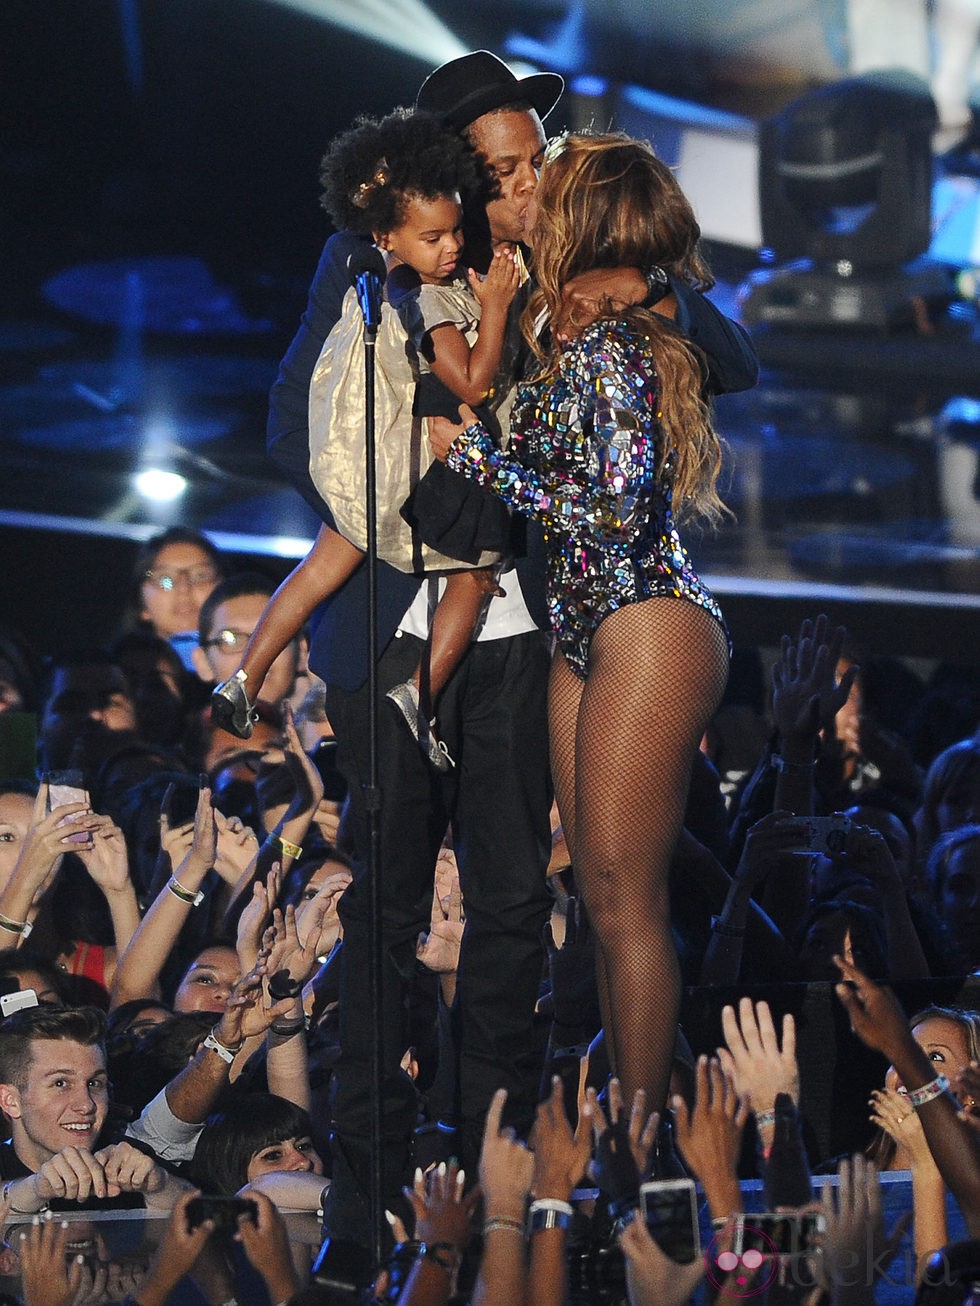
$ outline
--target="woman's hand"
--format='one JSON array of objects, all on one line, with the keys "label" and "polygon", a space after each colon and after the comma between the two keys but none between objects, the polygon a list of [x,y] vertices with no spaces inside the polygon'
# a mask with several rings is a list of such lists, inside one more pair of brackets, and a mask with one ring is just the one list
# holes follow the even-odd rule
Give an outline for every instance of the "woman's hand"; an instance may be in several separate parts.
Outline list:
[{"label": "woman's hand", "polygon": [[340,899],[352,881],[352,874],[345,869],[326,877],[312,898],[300,901],[296,909],[296,924],[299,937],[303,945],[312,949],[318,958],[328,954],[340,936],[342,930],[338,908]]},{"label": "woman's hand", "polygon": [[107,897],[114,894],[134,892],[129,872],[128,854],[122,830],[107,816],[98,817],[100,824],[92,829],[92,844],[88,848],[80,847],[76,850],[91,878]]},{"label": "woman's hand", "polygon": [[217,830],[210,788],[202,785],[198,797],[191,843],[175,874],[178,881],[190,890],[197,890],[207,873],[216,864]]},{"label": "woman's hand", "polygon": [[910,1168],[934,1173],[939,1180],[939,1172],[927,1143],[919,1116],[905,1094],[887,1088],[873,1091],[869,1103],[871,1109],[870,1120],[890,1137],[909,1157]]},{"label": "woman's hand", "polygon": [[324,794],[323,780],[311,756],[304,749],[295,724],[294,713],[287,702],[284,706],[284,762],[295,787],[295,793],[284,818],[284,823],[302,817],[311,822]]},{"label": "woman's hand", "polygon": [[245,871],[254,860],[259,850],[259,843],[254,831],[237,816],[226,817],[220,810],[214,809],[217,833],[215,870],[223,881],[233,887],[238,884]]},{"label": "woman's hand", "polygon": [[283,912],[277,908],[273,909],[272,938],[267,940],[268,953],[265,965],[269,977],[282,976],[284,971],[289,981],[302,986],[316,971],[319,963],[315,946],[316,940],[311,932],[303,943],[297,929],[297,916],[295,907],[290,903]]},{"label": "woman's hand", "polygon": [[428,439],[434,455],[440,461],[446,461],[450,447],[456,439],[460,436],[471,426],[478,422],[477,416],[467,404],[461,403],[459,409],[461,421],[457,424],[444,417],[431,417],[427,419],[428,429]]},{"label": "woman's hand", "polygon": [[236,949],[243,973],[253,967],[257,961],[264,932],[271,920],[273,907],[278,898],[281,880],[281,865],[277,862],[272,865],[264,884],[260,879],[254,883],[251,897],[241,913],[237,930]]},{"label": "woman's hand", "polygon": [[424,1175],[417,1170],[413,1187],[404,1187],[403,1192],[415,1215],[414,1239],[430,1244],[449,1243],[461,1253],[470,1240],[472,1215],[481,1195],[477,1186],[464,1196],[465,1173],[454,1163],[447,1165],[444,1161]]},{"label": "woman's hand", "polygon": [[[47,813],[48,783],[42,783],[35,799],[31,822],[11,877],[36,899],[53,877],[65,852],[81,852],[86,846],[91,848],[92,832],[101,826],[105,819],[92,813],[89,802],[68,803]],[[89,841],[87,845],[73,841],[76,836],[85,833]],[[72,818],[69,825],[62,824],[67,818]]]},{"label": "woman's hand", "polygon": [[69,1226],[67,1221],[51,1217],[49,1213],[44,1219],[36,1219],[17,1235],[24,1300],[29,1306],[72,1306],[78,1297],[83,1281],[84,1256],[79,1255],[68,1257],[67,1250]]}]

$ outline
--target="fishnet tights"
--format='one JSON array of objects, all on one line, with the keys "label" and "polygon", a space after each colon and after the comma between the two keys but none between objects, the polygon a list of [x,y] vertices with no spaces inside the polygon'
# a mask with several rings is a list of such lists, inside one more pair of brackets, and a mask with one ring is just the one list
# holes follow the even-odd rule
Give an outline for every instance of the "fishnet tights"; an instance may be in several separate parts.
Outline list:
[{"label": "fishnet tights", "polygon": [[629,1101],[638,1088],[646,1089],[648,1110],[661,1109],[666,1098],[680,999],[680,974],[670,927],[668,868],[683,822],[693,756],[722,696],[728,673],[727,640],[717,621],[690,600],[655,598],[622,608],[604,620],[592,640],[587,680],[578,679],[558,650],[552,665],[549,699],[552,763],[557,800],[576,879],[597,938],[597,970],[608,1054]]}]

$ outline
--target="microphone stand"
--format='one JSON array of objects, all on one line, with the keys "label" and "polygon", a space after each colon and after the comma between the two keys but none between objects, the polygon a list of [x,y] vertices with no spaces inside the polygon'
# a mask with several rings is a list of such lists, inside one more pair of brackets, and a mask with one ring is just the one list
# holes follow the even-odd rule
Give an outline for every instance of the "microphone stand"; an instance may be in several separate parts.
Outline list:
[{"label": "microphone stand", "polygon": [[375,427],[375,344],[381,313],[381,279],[372,271],[361,271],[355,282],[364,318],[365,414],[365,449],[367,536],[366,560],[368,588],[368,780],[364,793],[368,827],[369,924],[371,941],[371,961],[369,985],[374,1031],[371,1085],[371,1176],[369,1209],[374,1267],[382,1265],[382,1231],[384,1178],[382,1096],[384,1074],[381,1031],[383,970],[381,908],[380,814],[382,800],[378,770],[378,714],[379,698],[377,664],[378,650],[376,436]]}]

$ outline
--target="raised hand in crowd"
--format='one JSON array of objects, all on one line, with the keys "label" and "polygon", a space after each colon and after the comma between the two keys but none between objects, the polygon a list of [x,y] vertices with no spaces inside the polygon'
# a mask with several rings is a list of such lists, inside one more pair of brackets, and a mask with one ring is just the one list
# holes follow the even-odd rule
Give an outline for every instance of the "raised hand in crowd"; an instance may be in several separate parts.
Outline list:
[{"label": "raised hand in crowd", "polygon": [[897,1250],[908,1223],[909,1215],[903,1215],[889,1234],[885,1231],[880,1180],[875,1165],[860,1153],[839,1162],[837,1188],[829,1182],[824,1183],[821,1196],[821,1207],[826,1224],[826,1230],[815,1238],[822,1251],[815,1259],[818,1277],[832,1306],[874,1306],[876,1280],[884,1273]]},{"label": "raised hand in crowd", "polygon": [[784,859],[798,844],[798,838],[788,826],[790,815],[787,811],[779,810],[768,814],[749,829],[720,913],[712,919],[712,933],[702,964],[700,984],[733,984],[738,981],[747,931],[751,919],[755,927],[755,953],[761,937],[765,940],[766,949],[780,959],[779,972],[785,975],[792,964],[790,951],[778,926],[762,909],[754,899],[769,873],[778,875]]},{"label": "raised hand in crowd", "polygon": [[626,1281],[629,1306],[682,1306],[690,1300],[705,1273],[705,1259],[699,1256],[689,1263],[679,1263],[670,1258],[653,1239],[639,1210],[635,1218],[624,1227],[619,1236],[619,1245],[624,1255],[626,1264]]},{"label": "raised hand in crowd", "polygon": [[775,806],[803,815],[813,812],[813,770],[818,740],[822,732],[834,738],[834,724],[837,713],[847,700],[859,669],[851,665],[837,681],[836,671],[847,634],[843,625],[830,630],[827,617],[821,613],[814,621],[804,620],[794,641],[790,635],[782,635],[779,658],[772,668],[773,695],[772,710],[783,767],[778,778]]},{"label": "raised hand in crowd", "polygon": [[221,879],[229,886],[234,888],[251,866],[259,852],[259,841],[254,831],[237,815],[226,816],[216,807],[215,818],[217,830],[215,870]]},{"label": "raised hand in crowd", "polygon": [[48,812],[49,790],[48,782],[41,782],[35,800],[30,825],[9,880],[0,893],[0,938],[6,946],[17,946],[25,940],[25,925],[31,924],[41,897],[53,881],[65,852],[81,852],[92,848],[95,831],[111,823],[110,818],[96,815],[87,800],[63,805]]},{"label": "raised hand in crowd", "polygon": [[713,1221],[722,1222],[742,1210],[743,1204],[737,1169],[743,1131],[750,1112],[749,1099],[740,1096],[731,1077],[725,1073],[718,1059],[701,1056],[697,1060],[694,1108],[690,1110],[682,1096],[676,1095],[670,1103],[674,1115],[676,1140],[685,1164],[702,1186]]},{"label": "raised hand in crowd", "polygon": [[296,907],[296,923],[299,936],[305,947],[310,946],[317,957],[325,959],[342,935],[342,926],[339,915],[339,902],[353,878],[350,870],[344,869],[325,876],[312,897],[303,897]]},{"label": "raised hand in crowd", "polygon": [[500,1089],[494,1094],[487,1112],[480,1158],[479,1176],[484,1205],[484,1248],[471,1306],[512,1306],[526,1300],[527,1268],[525,1250],[525,1220],[527,1201],[534,1173],[534,1158],[524,1143],[517,1139],[513,1129],[500,1126],[507,1095],[506,1089]]},{"label": "raised hand in crowd", "polygon": [[472,1217],[481,1196],[478,1186],[465,1193],[465,1173],[454,1164],[442,1162],[425,1174],[417,1170],[413,1186],[404,1188],[404,1194],[412,1209],[415,1219],[414,1238],[418,1245],[415,1257],[398,1298],[399,1306],[443,1306],[454,1291],[463,1254],[472,1236]]},{"label": "raised hand in crowd", "polygon": [[737,1012],[730,1004],[722,1008],[722,1025],[726,1045],[716,1050],[720,1065],[733,1084],[738,1095],[749,1101],[763,1147],[771,1144],[775,1122],[775,1103],[778,1093],[788,1094],[795,1106],[799,1104],[800,1084],[796,1050],[795,1022],[791,1013],[784,1014],[779,1038],[768,1003],[742,997]]},{"label": "raised hand in crowd", "polygon": [[281,865],[277,862],[272,864],[264,880],[254,880],[251,895],[238,918],[236,937],[236,950],[243,973],[253,967],[257,961],[265,932],[272,920],[272,913],[279,896],[281,884]]},{"label": "raised hand in crowd", "polygon": [[561,1077],[553,1076],[550,1095],[539,1104],[529,1141],[534,1158],[529,1215],[530,1261],[528,1276],[528,1297],[539,1306],[565,1306],[568,1290],[567,1244],[573,1220],[572,1193],[585,1176],[592,1148],[592,1111],[589,1103],[583,1104],[575,1130],[571,1128],[565,1110]]},{"label": "raised hand in crowd", "polygon": [[119,959],[112,987],[111,1002],[112,1009],[132,999],[159,996],[160,976],[189,914],[197,905],[197,895],[202,892],[202,884],[216,861],[217,827],[209,788],[201,785],[199,792],[191,841],[178,865],[176,872],[159,891]]},{"label": "raised hand in crowd", "polygon": [[84,1281],[85,1260],[81,1254],[70,1256],[67,1251],[69,1223],[47,1214],[44,1218],[35,1217],[31,1224],[18,1232],[15,1245],[19,1253],[21,1284],[25,1306],[71,1306],[79,1299]]},{"label": "raised hand in crowd", "polygon": [[[594,1149],[591,1177],[609,1195],[610,1189],[603,1183],[616,1184],[620,1168],[616,1163],[616,1154],[620,1149],[620,1140],[626,1143],[638,1183],[650,1176],[660,1120],[659,1112],[648,1113],[646,1109],[646,1092],[642,1089],[637,1090],[627,1112],[619,1079],[613,1075],[608,1082],[608,1118],[604,1111],[595,1088],[587,1088],[584,1110],[588,1109],[591,1115]],[[604,1165],[611,1171],[605,1175]]]},{"label": "raised hand in crowd", "polygon": [[905,1014],[891,989],[876,983],[841,956],[834,959],[843,980],[836,985],[836,993],[848,1015],[852,1031],[869,1047],[887,1057],[909,1095],[909,1102],[919,1114],[927,1142],[941,1174],[957,1202],[972,1237],[980,1237],[980,1136],[959,1115],[959,1105],[948,1091],[948,1080],[933,1073],[935,1068],[913,1036]]}]

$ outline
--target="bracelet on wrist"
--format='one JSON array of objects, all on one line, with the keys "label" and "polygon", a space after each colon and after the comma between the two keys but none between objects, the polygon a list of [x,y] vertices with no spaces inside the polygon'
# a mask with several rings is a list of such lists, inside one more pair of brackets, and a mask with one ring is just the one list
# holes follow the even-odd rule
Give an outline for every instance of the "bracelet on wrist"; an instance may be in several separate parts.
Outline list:
[{"label": "bracelet on wrist", "polygon": [[917,1109],[943,1095],[949,1088],[950,1082],[946,1075],[940,1074],[936,1078],[917,1089],[908,1091],[907,1098],[913,1108]]},{"label": "bracelet on wrist", "polygon": [[[14,1206],[11,1197],[11,1192],[13,1185],[20,1182],[20,1178],[15,1178],[5,1182],[0,1193],[0,1202],[7,1205],[8,1213],[13,1214],[31,1216],[43,1214],[49,1210],[48,1202],[41,1202],[40,1206],[27,1210]],[[34,1181],[35,1197],[37,1187],[36,1176],[30,1176]],[[22,1176],[21,1178],[27,1178],[29,1176]]]},{"label": "bracelet on wrist", "polygon": [[294,843],[284,838],[280,834],[275,837],[284,855],[296,860],[302,856],[303,850],[302,846]]},{"label": "bracelet on wrist", "polygon": [[19,936],[26,940],[32,930],[32,926],[28,921],[20,922],[16,921],[0,913],[0,927],[8,932]]},{"label": "bracelet on wrist", "polygon": [[528,1232],[532,1235],[542,1231],[553,1229],[567,1230],[572,1226],[574,1213],[570,1203],[556,1199],[539,1199],[532,1202],[529,1209]]},{"label": "bracelet on wrist", "polygon": [[444,1241],[430,1243],[422,1242],[419,1247],[416,1258],[430,1261],[451,1275],[457,1270],[461,1261],[461,1254],[459,1250],[454,1244]]},{"label": "bracelet on wrist", "polygon": [[230,1064],[234,1061],[235,1057],[243,1045],[241,1042],[233,1048],[223,1044],[217,1037],[213,1028],[205,1037],[202,1042],[202,1046],[216,1053],[221,1059]]},{"label": "bracelet on wrist", "polygon": [[773,1108],[768,1110],[755,1112],[755,1124],[758,1129],[774,1126],[776,1121],[776,1113]]},{"label": "bracelet on wrist", "polygon": [[516,1232],[523,1238],[525,1233],[525,1226],[522,1220],[505,1217],[490,1217],[484,1222],[483,1229],[484,1234],[499,1230],[510,1230]]},{"label": "bracelet on wrist", "polygon": [[183,902],[193,907],[199,906],[203,901],[205,896],[203,890],[195,892],[188,889],[180,883],[176,876],[172,876],[168,882],[167,889],[176,897]]},{"label": "bracelet on wrist", "polygon": [[306,1030],[306,1023],[305,1018],[288,1023],[279,1024],[273,1023],[270,1028],[273,1033],[285,1038],[291,1037]]},{"label": "bracelet on wrist", "polygon": [[744,926],[740,927],[730,925],[724,922],[723,918],[719,916],[712,916],[711,921],[711,931],[721,937],[733,939],[743,939],[747,930]]}]

